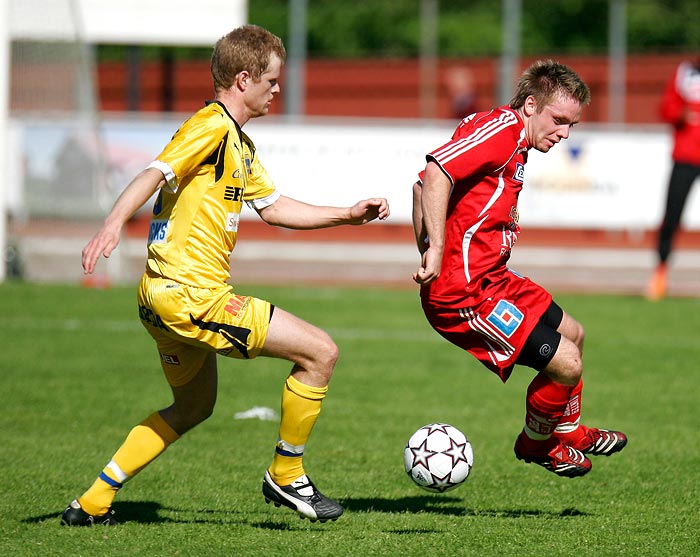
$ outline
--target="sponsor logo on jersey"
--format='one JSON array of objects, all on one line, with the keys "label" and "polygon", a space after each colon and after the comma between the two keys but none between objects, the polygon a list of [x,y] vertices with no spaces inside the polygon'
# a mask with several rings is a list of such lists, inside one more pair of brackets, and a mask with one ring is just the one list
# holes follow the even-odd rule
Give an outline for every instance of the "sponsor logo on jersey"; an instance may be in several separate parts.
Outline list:
[{"label": "sponsor logo on jersey", "polygon": [[166,242],[169,225],[169,220],[153,219],[150,225],[148,239],[148,244],[162,244]]},{"label": "sponsor logo on jersey", "polygon": [[512,206],[509,213],[509,216],[514,223],[518,223],[519,221],[519,215],[518,208],[514,206]]},{"label": "sponsor logo on jersey", "polygon": [[502,232],[502,243],[500,251],[501,257],[509,255],[518,239],[518,230],[513,230],[508,227],[503,227]]},{"label": "sponsor logo on jersey", "polygon": [[239,224],[240,217],[240,213],[235,213],[231,212],[227,214],[225,225],[225,230],[228,232],[237,232]]},{"label": "sponsor logo on jersey", "polygon": [[239,187],[235,187],[229,185],[225,187],[224,200],[228,200],[239,201],[241,200],[243,195],[244,189]]},{"label": "sponsor logo on jersey", "polygon": [[516,164],[516,169],[514,174],[513,177],[514,180],[521,183],[524,181],[524,166],[522,163],[518,162]]},{"label": "sponsor logo on jersey", "polygon": [[[507,228],[517,235],[520,234],[520,226],[518,226],[518,222],[520,219],[520,215],[517,207],[511,207],[508,215],[511,221],[506,224],[506,228]],[[512,243],[515,244],[515,242]]]},{"label": "sponsor logo on jersey", "polygon": [[241,177],[241,172],[239,168],[238,168],[234,170],[231,176],[235,179],[240,179]]}]

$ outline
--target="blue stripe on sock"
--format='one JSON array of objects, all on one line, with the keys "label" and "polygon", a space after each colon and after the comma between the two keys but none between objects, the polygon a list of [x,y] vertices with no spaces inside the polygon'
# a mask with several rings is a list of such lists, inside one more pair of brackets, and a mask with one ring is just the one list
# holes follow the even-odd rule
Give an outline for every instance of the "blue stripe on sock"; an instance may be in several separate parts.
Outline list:
[{"label": "blue stripe on sock", "polygon": [[103,472],[101,472],[99,476],[100,479],[112,487],[119,489],[124,485],[114,480],[108,476]]},{"label": "blue stripe on sock", "polygon": [[299,453],[295,453],[287,451],[284,450],[278,447],[276,447],[275,452],[280,455],[282,456],[289,457],[301,457],[303,456],[303,452]]}]

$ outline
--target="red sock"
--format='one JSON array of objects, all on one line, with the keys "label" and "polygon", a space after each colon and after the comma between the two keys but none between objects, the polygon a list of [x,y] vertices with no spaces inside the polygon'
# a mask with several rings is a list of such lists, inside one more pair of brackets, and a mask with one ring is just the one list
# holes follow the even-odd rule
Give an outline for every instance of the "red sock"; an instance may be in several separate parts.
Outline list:
[{"label": "red sock", "polygon": [[527,391],[526,404],[526,415],[525,426],[520,436],[520,441],[526,451],[536,453],[546,453],[553,445],[551,438],[554,431],[562,417],[575,387],[554,382],[543,373],[539,373],[530,384]]},{"label": "red sock", "polygon": [[555,430],[554,435],[568,445],[576,447],[581,440],[585,437],[587,429],[584,425],[580,424],[581,404],[581,399],[583,384],[582,379],[574,388],[571,393],[570,398],[563,415]]}]

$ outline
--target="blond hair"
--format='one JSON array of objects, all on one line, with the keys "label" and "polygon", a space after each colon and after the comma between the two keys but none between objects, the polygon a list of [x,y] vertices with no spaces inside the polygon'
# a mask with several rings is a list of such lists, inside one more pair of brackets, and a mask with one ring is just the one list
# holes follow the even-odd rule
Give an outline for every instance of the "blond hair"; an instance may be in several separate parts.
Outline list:
[{"label": "blond hair", "polygon": [[215,91],[228,89],[233,85],[236,75],[243,71],[248,71],[254,80],[259,80],[262,75],[268,67],[273,54],[277,56],[284,62],[286,58],[286,51],[281,39],[264,28],[254,25],[245,25],[235,29],[222,37],[215,44],[211,60],[211,70]]}]

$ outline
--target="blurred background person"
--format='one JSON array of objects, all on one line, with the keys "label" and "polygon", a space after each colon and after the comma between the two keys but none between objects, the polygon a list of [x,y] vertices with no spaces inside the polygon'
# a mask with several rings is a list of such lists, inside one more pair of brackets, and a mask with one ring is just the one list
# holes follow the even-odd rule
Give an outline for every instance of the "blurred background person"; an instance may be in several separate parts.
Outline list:
[{"label": "blurred background person", "polygon": [[452,118],[461,119],[473,113],[478,111],[476,100],[476,92],[474,82],[474,76],[472,70],[467,67],[453,67],[448,70],[446,77],[446,85],[450,100],[450,114]]},{"label": "blurred background person", "polygon": [[673,239],[680,225],[683,210],[693,184],[700,173],[700,56],[693,61],[684,61],[680,63],[675,73],[666,86],[660,106],[660,113],[663,120],[673,126],[672,170],[669,179],[665,212],[658,232],[657,245],[658,263],[649,283],[647,295],[650,300],[659,300],[666,295],[668,284],[668,276],[667,264],[672,248]]}]

